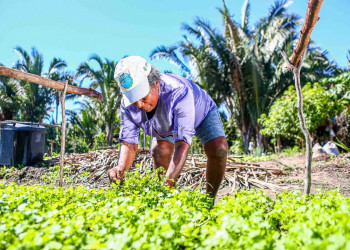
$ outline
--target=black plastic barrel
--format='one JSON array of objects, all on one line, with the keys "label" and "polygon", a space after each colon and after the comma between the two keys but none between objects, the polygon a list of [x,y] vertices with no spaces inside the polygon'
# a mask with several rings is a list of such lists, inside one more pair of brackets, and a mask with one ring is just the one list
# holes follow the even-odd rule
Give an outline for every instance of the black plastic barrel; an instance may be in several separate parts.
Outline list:
[{"label": "black plastic barrel", "polygon": [[12,123],[4,124],[0,124],[0,165],[5,165],[16,166],[20,164],[26,166],[30,166],[43,160],[44,151],[45,143],[45,127],[39,125],[34,123],[14,122]]}]

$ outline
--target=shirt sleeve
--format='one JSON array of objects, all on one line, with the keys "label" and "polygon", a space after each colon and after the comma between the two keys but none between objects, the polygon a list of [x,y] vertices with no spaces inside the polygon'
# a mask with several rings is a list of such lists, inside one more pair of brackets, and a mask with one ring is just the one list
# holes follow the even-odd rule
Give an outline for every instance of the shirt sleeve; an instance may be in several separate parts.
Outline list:
[{"label": "shirt sleeve", "polygon": [[174,116],[174,126],[173,133],[174,141],[182,140],[186,142],[187,144],[191,145],[193,136],[195,132],[194,126],[195,124],[195,108],[193,95],[189,88],[184,87],[179,89],[174,93],[173,98],[174,104],[173,108]]},{"label": "shirt sleeve", "polygon": [[130,111],[121,104],[120,106],[121,118],[120,131],[119,140],[127,142],[131,144],[138,144],[139,142],[139,127],[135,124],[131,118],[131,114]]}]

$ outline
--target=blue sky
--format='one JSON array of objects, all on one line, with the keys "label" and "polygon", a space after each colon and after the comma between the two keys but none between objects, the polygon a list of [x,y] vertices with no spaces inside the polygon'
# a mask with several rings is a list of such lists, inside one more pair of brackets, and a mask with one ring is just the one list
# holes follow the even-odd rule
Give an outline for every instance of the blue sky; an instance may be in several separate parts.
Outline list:
[{"label": "blue sky", "polygon": [[[65,60],[71,70],[75,70],[80,63],[86,60],[91,54],[95,53],[102,57],[117,60],[126,55],[138,55],[148,58],[150,53],[156,46],[172,44],[182,39],[181,23],[185,22],[191,24],[197,16],[207,19],[214,25],[221,28],[222,20],[216,7],[221,7],[221,0],[179,0],[175,1],[163,0],[101,0],[97,1],[89,0],[0,0],[0,62],[11,67],[18,57],[13,51],[14,47],[18,45],[29,51],[33,45],[43,54],[47,66],[53,57],[59,57]],[[320,14],[321,19],[317,24],[311,38],[321,47],[328,50],[330,58],[335,60],[342,68],[347,66],[346,54],[350,46],[350,22],[348,18],[350,11],[350,1],[342,0],[324,1]],[[254,25],[259,18],[266,15],[269,7],[274,1],[251,0],[251,20],[250,25]],[[240,20],[243,0],[226,0],[227,6],[234,15],[236,20]],[[288,7],[289,11],[304,17],[307,5],[307,0],[295,0],[293,4]],[[158,61],[152,62],[160,67],[166,69],[171,67]]]},{"label": "blue sky", "polygon": [[[182,39],[183,32],[180,28],[183,22],[191,24],[197,16],[208,20],[215,26],[222,28],[222,21],[217,8],[222,6],[222,0],[147,0],[94,0],[0,0],[0,62],[6,66],[11,67],[19,57],[13,51],[13,47],[20,46],[29,52],[31,47],[35,46],[44,56],[46,70],[53,57],[59,57],[67,62],[69,70],[74,71],[80,63],[86,61],[94,52],[103,58],[118,60],[127,55],[139,55],[149,59],[150,52],[159,45],[170,45]],[[344,0],[325,0],[321,9],[320,19],[315,28],[311,38],[321,47],[328,50],[330,58],[335,60],[342,67],[347,67],[346,53],[350,46],[350,22],[348,16],[350,12],[350,1]],[[269,7],[275,2],[271,0],[251,0],[251,14],[250,25],[254,25],[259,18],[267,15]],[[226,0],[226,4],[233,15],[236,21],[240,21],[243,0]],[[307,0],[296,0],[288,8],[290,13],[295,13],[302,17],[306,16]],[[157,60],[151,62],[162,70],[171,70],[176,72],[175,68],[168,63]]]}]

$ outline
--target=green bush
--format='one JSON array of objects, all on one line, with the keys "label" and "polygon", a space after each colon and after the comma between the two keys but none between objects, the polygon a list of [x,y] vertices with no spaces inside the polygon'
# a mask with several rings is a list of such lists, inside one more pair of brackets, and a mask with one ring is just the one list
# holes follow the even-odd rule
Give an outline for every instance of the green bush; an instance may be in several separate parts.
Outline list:
[{"label": "green bush", "polygon": [[[350,72],[345,72],[335,77],[330,77],[322,79],[319,83],[308,83],[302,88],[303,100],[303,109],[306,121],[306,124],[310,133],[314,132],[318,127],[328,119],[332,119],[337,115],[343,112],[345,113],[349,111],[350,101]],[[263,126],[261,133],[272,138],[274,144],[279,136],[291,139],[293,138],[298,139],[303,138],[299,123],[296,105],[297,98],[295,88],[294,86],[290,86],[283,96],[276,100],[269,110],[269,114],[262,114],[259,121]]]},{"label": "green bush", "polygon": [[[272,106],[267,117],[267,114],[262,114],[259,121],[263,126],[261,133],[264,135],[271,136],[275,141],[280,136],[292,138],[304,138],[300,128],[296,105],[297,101],[296,91],[295,91],[294,86],[290,86],[283,96],[277,100]],[[314,132],[318,127],[320,125],[337,114],[342,112],[345,107],[338,99],[334,99],[334,95],[333,95],[318,83],[313,84],[309,83],[302,88],[303,96],[303,110],[305,115],[306,125],[310,133]]]},{"label": "green bush", "polygon": [[104,132],[101,132],[95,136],[94,137],[93,149],[91,150],[97,150],[106,146],[107,146],[107,137],[106,132],[102,131]]}]

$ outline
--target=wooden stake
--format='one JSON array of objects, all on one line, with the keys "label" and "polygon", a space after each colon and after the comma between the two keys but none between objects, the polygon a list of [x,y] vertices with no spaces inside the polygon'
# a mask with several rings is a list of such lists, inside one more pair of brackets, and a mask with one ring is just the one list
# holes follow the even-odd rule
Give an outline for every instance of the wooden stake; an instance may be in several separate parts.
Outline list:
[{"label": "wooden stake", "polygon": [[297,67],[306,48],[309,43],[310,43],[311,39],[310,37],[313,30],[316,24],[319,19],[318,15],[320,11],[321,6],[323,2],[323,0],[309,0],[305,19],[304,23],[300,32],[300,36],[297,45],[294,50],[290,61],[293,66]]},{"label": "wooden stake", "polygon": [[63,92],[60,93],[61,104],[62,114],[62,127],[61,132],[62,130],[61,139],[61,156],[60,169],[59,186],[62,187],[63,187],[63,177],[65,150],[65,131],[66,127],[65,114],[65,98],[68,84],[68,80],[65,81]]},{"label": "wooden stake", "polygon": [[300,80],[300,72],[303,61],[305,56],[306,50],[305,51],[297,67],[294,67],[289,60],[285,52],[281,52],[284,58],[289,65],[289,66],[293,71],[296,91],[297,93],[297,108],[300,125],[302,131],[304,135],[306,143],[306,158],[305,171],[304,192],[305,194],[309,194],[311,189],[311,174],[312,152],[312,143],[311,136],[306,126],[305,117],[303,111],[303,99]]},{"label": "wooden stake", "polygon": [[294,76],[295,85],[297,94],[297,107],[300,126],[304,135],[306,143],[306,153],[305,176],[304,193],[309,195],[311,188],[311,174],[312,152],[312,142],[310,134],[307,128],[303,111],[303,98],[301,89],[300,76],[300,72],[303,61],[307,50],[306,49],[310,41],[310,37],[314,27],[319,19],[318,15],[322,4],[324,0],[309,0],[306,15],[305,21],[302,27],[300,36],[296,47],[293,52],[291,60],[289,60],[285,52],[282,52],[282,56],[283,56],[288,65],[288,70],[292,71]]}]

